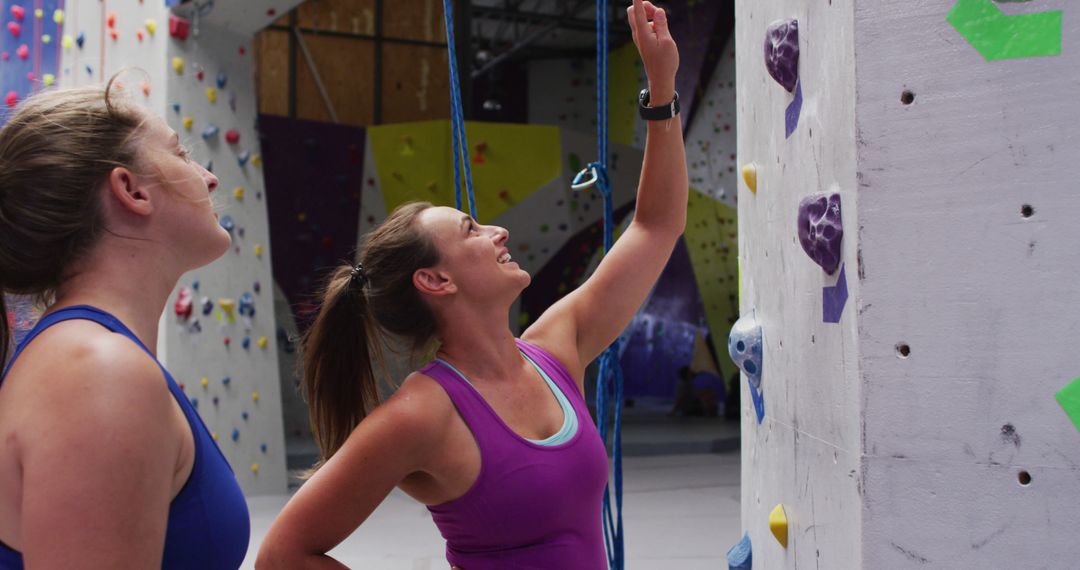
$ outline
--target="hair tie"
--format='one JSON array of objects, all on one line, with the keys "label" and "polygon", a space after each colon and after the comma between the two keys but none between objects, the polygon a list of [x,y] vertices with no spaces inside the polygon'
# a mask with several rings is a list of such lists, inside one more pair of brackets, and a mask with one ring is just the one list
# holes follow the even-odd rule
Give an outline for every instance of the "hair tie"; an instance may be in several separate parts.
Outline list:
[{"label": "hair tie", "polygon": [[358,289],[363,288],[367,281],[367,276],[361,263],[359,263],[351,270],[350,286]]}]

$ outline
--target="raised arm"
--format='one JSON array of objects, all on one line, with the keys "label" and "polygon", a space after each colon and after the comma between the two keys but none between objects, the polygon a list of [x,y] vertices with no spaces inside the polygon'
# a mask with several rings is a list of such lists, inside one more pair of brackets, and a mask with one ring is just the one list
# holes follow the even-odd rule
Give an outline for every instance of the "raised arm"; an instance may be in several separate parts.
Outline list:
[{"label": "raised arm", "polygon": [[[647,140],[633,221],[587,282],[550,308],[523,336],[550,348],[566,361],[576,362],[582,369],[620,334],[644,301],[662,272],[678,239],[685,229],[689,182],[680,117],[664,121],[649,121]],[[680,61],[677,47],[669,32],[666,12],[648,2],[634,0],[628,11],[634,41],[648,73],[651,105],[660,106],[671,102],[675,93],[675,75]]]}]

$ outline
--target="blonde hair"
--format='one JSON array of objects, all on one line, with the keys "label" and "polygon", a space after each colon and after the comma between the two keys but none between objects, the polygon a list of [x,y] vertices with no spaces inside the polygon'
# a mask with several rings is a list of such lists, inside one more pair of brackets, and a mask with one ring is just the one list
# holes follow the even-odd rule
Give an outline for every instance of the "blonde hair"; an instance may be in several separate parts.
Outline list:
[{"label": "blonde hair", "polygon": [[0,130],[0,364],[6,360],[10,339],[2,293],[26,295],[45,301],[63,283],[72,265],[96,243],[104,229],[100,187],[115,166],[133,168],[137,162],[137,140],[147,115],[126,97],[115,93],[117,76],[113,76],[106,85],[44,91],[31,96],[22,102]]}]

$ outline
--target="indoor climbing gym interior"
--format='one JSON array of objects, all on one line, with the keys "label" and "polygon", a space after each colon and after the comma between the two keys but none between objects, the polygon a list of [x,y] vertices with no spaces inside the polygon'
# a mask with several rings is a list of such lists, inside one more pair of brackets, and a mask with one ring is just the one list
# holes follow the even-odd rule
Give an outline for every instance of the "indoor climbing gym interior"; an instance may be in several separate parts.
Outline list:
[{"label": "indoor climbing gym interior", "polygon": [[[668,0],[649,4],[650,31],[662,21],[678,49],[677,105],[685,153],[688,188],[685,228],[646,298],[613,343],[583,369],[583,403],[609,463],[602,504],[582,506],[602,531],[606,565],[561,566],[555,570],[992,569],[1078,569],[1080,558],[1080,203],[1080,5],[1066,0]],[[305,334],[320,314],[324,284],[334,267],[357,264],[364,240],[400,206],[417,201],[460,209],[483,226],[508,229],[507,253],[532,279],[510,307],[509,330],[516,338],[595,275],[611,245],[633,230],[643,172],[662,160],[647,157],[647,140],[666,127],[651,124],[641,91],[650,85],[627,0],[2,0],[0,72],[6,122],[35,93],[118,81],[125,96],[166,121],[199,164],[219,180],[213,203],[232,244],[217,261],[183,274],[160,314],[156,352],[229,463],[250,510],[250,540],[241,568],[252,568],[287,503],[320,478],[306,476],[322,457],[304,388]],[[394,487],[362,525],[329,546],[328,555],[345,567],[385,570],[448,569],[448,544],[429,507]],[[379,400],[385,403],[434,352],[390,350],[379,375]],[[27,295],[10,294],[5,305],[14,346],[48,308]],[[524,508],[508,516],[526,527],[534,514]],[[480,568],[548,568],[498,563]]]}]

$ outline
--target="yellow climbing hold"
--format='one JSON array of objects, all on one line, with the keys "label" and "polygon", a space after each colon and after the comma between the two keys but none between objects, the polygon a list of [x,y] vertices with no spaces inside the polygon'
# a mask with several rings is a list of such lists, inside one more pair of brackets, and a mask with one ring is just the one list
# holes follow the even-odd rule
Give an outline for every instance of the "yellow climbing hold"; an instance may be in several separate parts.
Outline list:
[{"label": "yellow climbing hold", "polygon": [[177,74],[182,74],[184,70],[185,64],[184,59],[180,57],[172,57],[172,66],[174,70]]},{"label": "yellow climbing hold", "polygon": [[256,257],[261,258],[263,252],[263,248],[261,244],[256,244],[254,247],[254,252]]},{"label": "yellow climbing hold", "polygon": [[260,396],[258,391],[254,391],[251,396],[253,401],[257,403],[259,400]]},{"label": "yellow climbing hold", "polygon": [[214,441],[218,441],[218,436],[217,432],[211,432],[211,436]]},{"label": "yellow climbing hold", "polygon": [[183,120],[183,126],[185,130],[189,131],[192,129],[193,125],[193,118],[191,117],[184,117]]},{"label": "yellow climbing hold", "polygon": [[207,98],[210,103],[216,103],[217,97],[217,89],[213,87],[208,87],[205,92]]},{"label": "yellow climbing hold", "polygon": [[44,16],[44,10],[40,8],[37,8],[34,13],[36,18],[41,20]]},{"label": "yellow climbing hold", "polygon": [[236,200],[241,201],[243,200],[245,193],[244,187],[238,187],[233,190],[233,195]]},{"label": "yellow climbing hold", "polygon": [[157,26],[156,20],[152,19],[147,19],[145,22],[145,28],[149,35],[153,36],[155,34]]},{"label": "yellow climbing hold", "polygon": [[782,504],[778,504],[772,511],[769,516],[769,524],[771,532],[779,543],[785,548],[787,548],[788,542],[788,522],[785,509]]},{"label": "yellow climbing hold", "polygon": [[251,467],[250,468],[252,472],[252,473],[257,475],[259,471],[259,464],[257,463],[252,463]]},{"label": "yellow climbing hold", "polygon": [[262,160],[260,155],[258,154],[254,154],[251,159],[252,166],[259,167],[262,165]]},{"label": "yellow climbing hold", "polygon": [[50,44],[52,39],[52,36],[48,34],[44,34],[41,36],[41,40],[43,44]]},{"label": "yellow climbing hold", "polygon": [[62,47],[65,49],[70,49],[74,45],[74,41],[73,37],[69,34],[65,34],[62,38]]},{"label": "yellow climbing hold", "polygon": [[229,298],[219,298],[218,302],[218,306],[226,313],[230,320],[233,318],[234,312],[236,305],[236,300]]},{"label": "yellow climbing hold", "polygon": [[265,349],[268,343],[268,338],[265,336],[261,336],[258,340],[257,342],[260,349]]},{"label": "yellow climbing hold", "polygon": [[200,379],[200,383],[203,388],[207,388],[209,385],[209,380],[207,377],[203,377]]},{"label": "yellow climbing hold", "polygon": [[45,74],[43,77],[43,82],[46,87],[49,87],[53,85],[55,81],[55,76],[52,74]]},{"label": "yellow climbing hold", "polygon": [[64,11],[60,9],[56,9],[53,15],[53,19],[56,24],[62,24],[64,20]]},{"label": "yellow climbing hold", "polygon": [[757,188],[757,171],[756,164],[752,163],[745,164],[741,169],[742,176],[747,186],[751,192],[756,194]]}]

